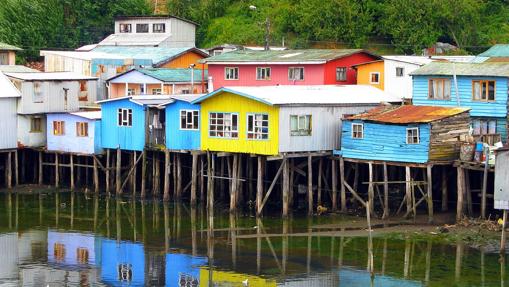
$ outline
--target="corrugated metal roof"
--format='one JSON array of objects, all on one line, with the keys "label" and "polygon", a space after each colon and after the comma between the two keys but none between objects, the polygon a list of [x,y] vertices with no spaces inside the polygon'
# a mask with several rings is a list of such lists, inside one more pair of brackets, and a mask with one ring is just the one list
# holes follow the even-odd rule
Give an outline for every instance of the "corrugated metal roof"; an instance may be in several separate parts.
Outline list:
[{"label": "corrugated metal roof", "polygon": [[0,94],[0,98],[6,98],[21,97],[21,95],[19,91],[14,85],[4,74],[5,73],[0,72],[0,89],[1,93]]},{"label": "corrugated metal roof", "polygon": [[428,123],[460,114],[471,110],[467,108],[452,108],[433,106],[421,106],[405,105],[403,106],[380,106],[362,114],[352,116],[347,119],[352,120],[361,120],[385,123],[396,124],[425,123]]},{"label": "corrugated metal roof", "polygon": [[[191,69],[177,68],[173,69],[167,68],[136,68],[131,70],[115,76],[107,80],[109,81],[118,78],[133,71],[137,71],[146,75],[154,78],[163,82],[172,82],[170,83],[179,82],[191,82],[192,74]],[[202,69],[194,69],[194,82],[202,82]],[[204,70],[204,74],[203,78],[207,81],[208,77],[208,70]]]},{"label": "corrugated metal roof", "polygon": [[[204,56],[208,56],[208,54],[201,50],[194,47],[174,48],[152,47],[141,47],[111,46],[99,46],[92,51],[92,53],[96,52],[105,53],[111,55],[115,55],[120,57],[136,59],[150,59],[153,63],[155,65],[166,62],[185,53],[190,52],[195,52]],[[99,57],[93,57],[96,58],[101,58]]]},{"label": "corrugated metal roof", "polygon": [[171,36],[167,34],[155,35],[157,34],[150,34],[128,33],[121,33],[117,34],[111,34],[96,45],[101,46],[146,46],[150,45],[155,47],[165,41],[165,40]]},{"label": "corrugated metal roof", "polygon": [[40,72],[40,71],[21,65],[0,65],[0,71],[6,73],[33,73]]},{"label": "corrugated metal roof", "polygon": [[93,120],[101,119],[102,115],[101,116],[101,111],[89,111],[87,112],[79,112],[71,113],[71,115],[73,115],[88,119]]},{"label": "corrugated metal roof", "polygon": [[494,45],[490,48],[484,52],[478,55],[480,57],[509,57],[509,44],[498,44]]},{"label": "corrugated metal roof", "polygon": [[19,51],[23,50],[20,48],[6,43],[0,42],[0,50],[18,51]]},{"label": "corrugated metal roof", "polygon": [[282,86],[240,87],[223,87],[192,102],[197,103],[224,92],[228,92],[242,96],[270,105],[346,105],[369,104],[376,104],[384,102],[395,103],[401,102],[401,99],[377,88],[367,85],[327,85],[305,86],[301,85],[289,86],[280,85]]},{"label": "corrugated metal roof", "polygon": [[41,50],[39,55],[44,56],[50,55],[61,56],[76,59],[88,61],[95,59],[105,59],[103,58],[112,59],[118,59],[122,60],[124,59],[128,59],[129,57],[108,53],[92,51],[57,51]]},{"label": "corrugated metal roof", "polygon": [[9,77],[29,81],[50,81],[54,80],[58,81],[59,80],[96,80],[99,78],[87,76],[80,74],[72,72],[35,72],[37,73],[31,72],[33,73],[5,73]]},{"label": "corrugated metal roof", "polygon": [[371,53],[361,49],[303,49],[301,50],[273,50],[265,51],[243,50],[234,51],[214,56],[201,61],[209,63],[232,62],[280,62],[284,63],[305,62],[315,62],[320,63],[362,52],[372,55]]},{"label": "corrugated metal roof", "polygon": [[162,107],[173,103],[178,100],[180,101],[184,101],[188,103],[191,103],[196,100],[205,95],[206,94],[181,94],[179,95],[173,95],[169,96],[172,98],[170,100],[159,105],[159,107]]},{"label": "corrugated metal roof", "polygon": [[123,97],[116,98],[103,100],[95,102],[98,104],[128,99],[130,101],[140,105],[157,106],[161,106],[166,105],[172,103],[176,100],[180,100],[188,102],[191,102],[203,96],[203,94],[183,94],[179,95],[139,95]]},{"label": "corrugated metal roof", "polygon": [[437,62],[432,62],[412,72],[411,75],[435,75],[452,76],[454,73],[459,76],[490,76],[509,77],[509,63],[495,63],[491,62],[479,63],[459,63]]}]

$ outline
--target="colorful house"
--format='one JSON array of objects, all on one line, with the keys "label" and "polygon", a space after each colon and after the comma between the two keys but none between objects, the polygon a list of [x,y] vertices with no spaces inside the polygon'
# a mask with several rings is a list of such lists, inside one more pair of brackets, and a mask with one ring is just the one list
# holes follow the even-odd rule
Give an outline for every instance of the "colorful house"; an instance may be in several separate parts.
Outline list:
[{"label": "colorful house", "polygon": [[75,233],[54,231],[50,230],[48,234],[47,248],[48,252],[48,262],[71,266],[75,266],[79,265],[84,266],[92,266],[96,265],[96,240],[94,236],[90,234]]},{"label": "colorful house", "polygon": [[209,270],[208,268],[202,267],[200,270],[200,278],[199,285],[200,287],[215,286],[247,286],[243,283],[247,280],[248,286],[255,287],[276,287],[277,283],[275,279],[270,279],[264,278],[257,276],[232,272],[216,270]]},{"label": "colorful house", "polygon": [[17,121],[17,103],[21,95],[19,91],[7,77],[0,71],[0,90],[2,91],[0,94],[0,110],[2,111],[0,114],[0,130],[2,131],[2,135],[0,138],[0,150],[16,149],[17,147],[18,126]]},{"label": "colorful house", "polygon": [[90,111],[86,112],[64,113],[47,114],[47,150],[71,153],[91,155],[102,153],[101,142],[101,111]]},{"label": "colorful house", "polygon": [[110,78],[107,82],[109,99],[134,95],[158,95],[181,94],[193,94],[206,92],[206,86],[208,77],[207,70],[184,68],[136,68]]},{"label": "colorful house", "polygon": [[[404,105],[406,106],[381,106],[364,113],[348,117],[343,120],[343,127],[341,137],[341,151],[336,152],[347,158],[372,161],[373,160],[394,162],[421,163],[444,161],[450,161],[458,159],[461,139],[468,135],[469,127],[469,108],[451,108],[441,107]],[[444,134],[444,130],[449,131]]]},{"label": "colorful house", "polygon": [[213,151],[274,155],[291,152],[329,151],[339,148],[339,142],[341,126],[341,118],[345,115],[363,112],[383,102],[397,103],[402,101],[378,89],[369,86],[355,85],[331,86],[279,86],[257,87],[227,87],[219,89],[192,102],[201,104],[201,149]]},{"label": "colorful house", "polygon": [[473,135],[479,140],[491,144],[501,141],[507,142],[508,91],[509,63],[453,63],[433,62],[413,72],[413,104],[418,105],[428,105],[448,107],[459,107],[470,108],[470,112],[472,123]]},{"label": "colorful house", "polygon": [[101,128],[101,147],[107,149],[118,149],[136,151],[143,151],[145,147],[156,148],[160,149],[165,147],[165,135],[166,131],[165,126],[165,111],[159,106],[169,102],[173,99],[169,96],[155,95],[157,96],[132,96],[99,101],[102,113]]},{"label": "colorful house", "polygon": [[110,286],[145,286],[145,253],[143,244],[121,241],[123,242],[118,242],[108,239],[101,239],[101,281]]},{"label": "colorful house", "polygon": [[200,150],[200,123],[201,113],[199,104],[192,104],[193,101],[203,96],[204,95],[199,94],[197,95],[173,95],[169,101],[158,106],[165,109],[165,120],[166,118],[165,128],[166,148],[170,150]]},{"label": "colorful house", "polygon": [[200,286],[200,267],[207,264],[208,260],[204,257],[198,257],[185,254],[166,254],[166,260],[165,281],[166,287],[194,286]]},{"label": "colorful house", "polygon": [[263,86],[286,85],[315,85],[356,84],[356,71],[351,67],[357,64],[381,59],[380,57],[366,51],[358,49],[340,49],[336,50],[318,49],[307,49],[305,50],[272,50],[266,51],[244,50],[234,51],[211,57],[201,61],[209,65],[209,72],[215,89],[228,86]]}]

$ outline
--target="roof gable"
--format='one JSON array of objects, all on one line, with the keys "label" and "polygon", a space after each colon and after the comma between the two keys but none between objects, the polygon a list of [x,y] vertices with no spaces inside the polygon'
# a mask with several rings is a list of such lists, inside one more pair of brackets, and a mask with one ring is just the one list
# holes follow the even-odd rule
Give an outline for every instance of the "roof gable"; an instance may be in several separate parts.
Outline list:
[{"label": "roof gable", "polygon": [[509,63],[495,63],[491,62],[479,63],[460,63],[438,62],[432,62],[412,72],[411,75],[428,75],[451,76],[455,75],[460,76],[482,76],[505,77],[509,77]]},{"label": "roof gable", "polygon": [[14,98],[21,97],[21,95],[19,91],[9,79],[1,72],[0,73],[0,89],[1,93],[0,94],[0,98]]}]

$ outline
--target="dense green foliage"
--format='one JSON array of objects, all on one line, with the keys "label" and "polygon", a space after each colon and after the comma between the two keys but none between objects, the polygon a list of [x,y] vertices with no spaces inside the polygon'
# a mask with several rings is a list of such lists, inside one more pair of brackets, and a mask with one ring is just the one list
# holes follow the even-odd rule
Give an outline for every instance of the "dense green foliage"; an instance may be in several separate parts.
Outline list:
[{"label": "dense green foliage", "polygon": [[[167,0],[169,13],[190,19],[200,23],[197,36],[198,46],[205,47],[226,43],[263,45],[266,18],[270,20],[270,39],[272,45],[281,45],[284,39],[286,45],[292,47],[367,47],[373,49],[412,53],[439,41],[452,43],[469,52],[478,52],[495,43],[509,41],[509,3],[504,0],[280,0]],[[0,9],[0,40],[25,48],[25,56],[34,57],[41,48],[75,48],[81,45],[97,42],[113,31],[113,17],[117,15],[144,15],[153,12],[153,0],[3,0]],[[257,10],[249,9],[249,5],[255,5]]]}]

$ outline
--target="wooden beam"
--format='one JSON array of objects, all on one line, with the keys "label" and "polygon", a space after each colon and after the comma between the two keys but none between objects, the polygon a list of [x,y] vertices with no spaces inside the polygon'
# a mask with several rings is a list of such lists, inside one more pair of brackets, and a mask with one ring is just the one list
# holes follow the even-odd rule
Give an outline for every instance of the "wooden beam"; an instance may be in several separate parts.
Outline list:
[{"label": "wooden beam", "polygon": [[284,162],[288,159],[285,158],[281,164],[270,186],[266,193],[261,205],[259,213],[261,214],[262,211],[277,181],[283,169]]},{"label": "wooden beam", "polygon": [[6,163],[5,168],[5,175],[6,187],[9,189],[13,188],[12,187],[12,153],[8,151],[5,162]]},{"label": "wooden beam", "polygon": [[488,165],[489,157],[489,149],[487,146],[484,151],[484,152],[486,156],[486,162],[485,167],[483,173],[483,179],[481,197],[481,218],[484,219],[486,218],[486,202],[487,186],[488,182],[489,164]]},{"label": "wooden beam", "polygon": [[340,159],[340,181],[341,201],[341,212],[345,213],[347,212],[346,199],[346,194],[345,183],[346,185],[345,176],[345,169],[344,160],[342,156]]},{"label": "wooden beam", "polygon": [[99,180],[98,165],[95,156],[93,158],[93,173],[94,189],[95,193],[98,193],[99,191]]},{"label": "wooden beam", "polygon": [[322,178],[323,168],[322,166],[323,162],[323,158],[320,158],[318,162],[319,168],[318,166],[317,191],[317,204],[320,205],[322,204]]},{"label": "wooden beam", "polygon": [[369,177],[368,196],[369,205],[370,213],[373,214],[374,214],[374,186],[372,182],[374,181],[373,166],[373,164],[372,163],[368,163]]},{"label": "wooden beam", "polygon": [[120,148],[117,148],[116,155],[116,193],[117,195],[121,195],[122,191],[121,184],[121,152]]},{"label": "wooden beam", "polygon": [[140,195],[142,199],[144,199],[146,195],[146,188],[147,170],[147,159],[146,150],[144,149],[142,153],[142,162],[141,181],[141,190]]},{"label": "wooden beam", "polygon": [[59,155],[55,153],[55,187],[58,188],[59,188],[59,181],[60,176],[59,171]]},{"label": "wooden beam", "polygon": [[110,149],[107,149],[106,152],[106,162],[105,177],[105,181],[106,191],[109,196],[111,190],[110,183],[110,169],[109,171],[110,163]]},{"label": "wooden beam", "polygon": [[464,194],[465,176],[463,167],[459,166],[457,168],[457,209],[456,220],[458,223],[461,219],[463,215],[463,208]]},{"label": "wooden beam", "polygon": [[383,167],[384,187],[384,210],[382,218],[385,219],[387,219],[388,218],[390,213],[389,200],[389,194],[388,175],[388,168],[386,163],[384,163]]},{"label": "wooden beam", "polygon": [[170,154],[169,150],[165,149],[164,154],[165,152],[165,161],[164,176],[163,201],[165,201],[166,202],[170,200]]},{"label": "wooden beam", "polygon": [[176,199],[180,200],[182,197],[182,172],[181,155],[177,153],[176,156],[176,176],[177,180],[176,195]]},{"label": "wooden beam", "polygon": [[71,190],[73,190],[75,189],[75,185],[74,168],[74,157],[71,153],[69,156],[70,160],[70,165],[69,163],[70,169],[70,180]]},{"label": "wooden beam", "polygon": [[38,168],[38,184],[41,185],[43,184],[43,155],[44,155],[42,151],[39,151],[38,156],[39,163]]},{"label": "wooden beam", "polygon": [[331,164],[332,190],[332,210],[335,211],[337,210],[337,177],[336,166],[337,164],[335,159],[331,159]]},{"label": "wooden beam", "polygon": [[19,184],[19,169],[18,154],[18,150],[14,151],[14,165],[15,181],[15,185],[18,186]]},{"label": "wooden beam", "polygon": [[313,213],[313,199],[312,180],[313,173],[312,170],[312,156],[310,153],[307,158],[308,158],[308,172],[307,176],[308,188],[308,215],[312,215]]},{"label": "wooden beam", "polygon": [[237,185],[238,167],[239,169],[238,161],[239,155],[234,153],[233,158],[233,162],[231,174],[232,178],[232,182],[230,184],[230,212],[234,212],[236,210],[237,206],[237,191],[238,183]]},{"label": "wooden beam", "polygon": [[256,205],[256,209],[257,217],[261,215],[262,208],[263,192],[263,157],[259,155],[257,158],[257,186]]},{"label": "wooden beam", "polygon": [[407,214],[409,214],[409,211],[412,210],[412,188],[411,167],[409,166],[405,166],[405,183],[406,181],[405,188],[405,195],[407,211]]},{"label": "wooden beam", "polygon": [[352,187],[345,181],[344,184],[347,189],[351,192],[355,199],[357,199],[363,206],[367,208],[367,205],[366,201],[364,201]]},{"label": "wooden beam", "polygon": [[[142,158],[142,155],[141,155],[139,156],[138,156],[134,164],[129,171],[126,177],[126,178],[122,184],[120,189],[122,193],[122,191],[125,186],[129,181],[129,179],[136,168],[137,164],[139,163]],[[144,153],[143,151],[142,153]]]},{"label": "wooden beam", "polygon": [[427,194],[428,214],[428,223],[432,223],[434,214],[433,213],[433,200],[432,193],[433,189],[432,178],[432,165],[428,165],[427,168],[427,182],[428,180],[427,189]]},{"label": "wooden beam", "polygon": [[441,211],[445,212],[448,211],[448,168],[445,166],[442,167],[441,182],[441,190],[442,198],[441,207]]},{"label": "wooden beam", "polygon": [[197,186],[198,182],[197,182],[198,162],[198,154],[196,153],[192,153],[192,161],[191,180],[191,205],[192,207],[196,206],[197,190]]},{"label": "wooden beam", "polygon": [[287,217],[289,213],[289,187],[290,183],[289,178],[289,165],[288,160],[284,160],[283,163],[283,188],[282,186],[283,194],[283,217]]}]

